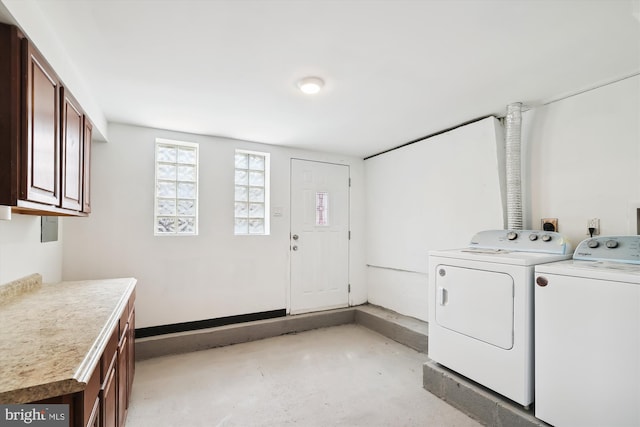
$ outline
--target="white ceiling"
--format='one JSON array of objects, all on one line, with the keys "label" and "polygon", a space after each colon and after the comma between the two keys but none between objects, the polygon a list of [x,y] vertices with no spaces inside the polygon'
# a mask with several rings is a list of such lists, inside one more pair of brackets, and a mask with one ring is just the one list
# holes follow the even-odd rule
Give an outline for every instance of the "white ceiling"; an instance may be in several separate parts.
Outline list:
[{"label": "white ceiling", "polygon": [[[530,107],[640,72],[640,9],[638,0],[535,0],[420,1],[324,0],[216,0],[34,0],[108,120],[118,122],[332,152],[365,157],[480,117],[504,114],[506,104],[519,101]],[[321,76],[326,82],[325,90],[313,97],[300,93],[295,86],[300,77]]]}]

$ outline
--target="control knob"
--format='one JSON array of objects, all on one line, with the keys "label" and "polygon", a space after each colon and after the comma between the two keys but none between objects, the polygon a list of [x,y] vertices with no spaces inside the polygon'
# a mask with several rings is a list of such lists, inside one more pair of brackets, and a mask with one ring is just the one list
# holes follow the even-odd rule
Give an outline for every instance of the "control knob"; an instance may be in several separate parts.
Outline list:
[{"label": "control knob", "polygon": [[536,234],[530,234],[529,236],[529,240],[532,241],[536,241],[538,239],[538,235]]},{"label": "control knob", "polygon": [[613,249],[614,248],[618,247],[618,242],[615,240],[607,240],[605,244],[607,248]]},{"label": "control knob", "polygon": [[548,242],[552,240],[552,239],[551,235],[545,234],[543,236],[542,234],[542,239],[544,242]]},{"label": "control knob", "polygon": [[587,246],[590,248],[597,248],[599,246],[599,242],[597,240],[593,239],[587,242]]},{"label": "control knob", "polygon": [[536,284],[541,287],[544,287],[548,285],[548,280],[547,278],[542,276],[538,276],[536,279]]},{"label": "control knob", "polygon": [[517,239],[518,235],[516,232],[512,231],[510,231],[507,235],[507,239],[509,240],[513,240]]}]

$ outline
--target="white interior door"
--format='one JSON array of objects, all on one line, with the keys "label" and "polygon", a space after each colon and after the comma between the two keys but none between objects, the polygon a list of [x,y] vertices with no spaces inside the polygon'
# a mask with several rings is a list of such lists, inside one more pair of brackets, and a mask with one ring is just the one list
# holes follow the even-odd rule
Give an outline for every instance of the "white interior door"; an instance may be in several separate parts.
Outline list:
[{"label": "white interior door", "polygon": [[291,164],[291,233],[290,237],[291,259],[291,277],[290,310],[291,314],[301,313],[348,306],[348,295],[349,291],[348,276],[349,222],[349,166],[343,165],[292,159]]}]

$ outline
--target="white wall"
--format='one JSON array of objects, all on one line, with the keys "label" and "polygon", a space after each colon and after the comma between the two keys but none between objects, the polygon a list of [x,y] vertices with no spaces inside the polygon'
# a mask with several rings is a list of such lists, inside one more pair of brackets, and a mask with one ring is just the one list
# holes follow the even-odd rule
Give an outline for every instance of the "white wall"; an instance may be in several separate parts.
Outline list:
[{"label": "white wall", "polygon": [[541,217],[557,217],[559,221],[559,231],[567,236],[576,245],[587,237],[587,219],[600,218],[601,232],[606,235],[623,234],[635,234],[635,216],[633,220],[633,229],[629,224],[629,202],[640,205],[640,116],[640,75],[525,112],[523,116],[523,144],[530,159],[526,189],[528,194],[526,216],[528,227],[539,228]]},{"label": "white wall", "polygon": [[62,269],[62,260],[63,246],[62,242],[63,218],[59,222],[59,238],[57,242],[51,242],[41,243],[41,216],[35,216],[14,214],[10,221],[0,221],[0,285],[35,273],[40,273],[43,277],[43,282],[54,283],[61,281]]},{"label": "white wall", "polygon": [[[564,234],[576,245],[587,236],[587,219],[599,217],[602,234],[636,234],[635,207],[640,208],[640,76],[636,76],[524,112],[522,136],[523,152],[523,195],[525,228],[539,229],[542,217],[558,217],[559,231]],[[404,266],[397,270],[368,267],[367,274],[369,301],[407,315],[426,320],[426,290],[427,276],[417,269],[413,272],[403,271]],[[487,208],[480,202],[475,210],[470,209],[454,211],[440,223],[435,235],[451,234],[451,244],[441,240],[437,243],[443,248],[456,245],[464,247],[472,234],[486,227],[462,230],[479,213]],[[422,216],[406,219],[405,214],[425,209],[424,201],[419,198],[410,206],[396,206],[385,224],[374,225],[368,216],[368,233],[375,233],[378,226],[398,233],[407,239],[413,239],[402,230],[412,229],[423,230]],[[399,181],[395,174],[402,174],[404,180],[411,172],[401,163],[389,156],[374,157],[386,167],[397,172],[380,175],[369,159],[365,163],[367,182],[367,211],[375,208],[371,195],[383,177],[389,178],[390,188],[385,190],[392,197],[401,198],[390,193]],[[452,195],[439,199],[438,204],[452,204],[460,195],[455,183],[445,180],[428,183],[443,188]],[[372,237],[368,254],[390,249],[381,240]],[[426,239],[421,232],[415,235],[428,249],[432,236],[431,231]],[[417,183],[412,190],[432,191]],[[415,257],[410,256],[404,261],[415,264]],[[453,160],[448,158],[441,160],[449,165]],[[495,182],[484,182],[488,186],[495,186]],[[437,204],[427,207],[435,209]]]},{"label": "white wall", "polygon": [[[367,299],[364,275],[363,160],[343,156],[309,152],[236,140],[187,134],[123,125],[111,125],[109,129],[110,143],[94,143],[92,157],[92,214],[87,218],[66,222],[63,269],[64,280],[132,276],[138,278],[137,299],[137,327],[145,327],[286,308],[289,279],[289,187],[291,157],[348,164],[352,176],[351,207],[350,282],[352,286],[351,304],[363,304]],[[200,143],[199,237],[153,237],[154,147],[156,137]],[[235,148],[271,152],[271,207],[283,209],[282,217],[271,217],[271,236],[233,236],[233,157]]]},{"label": "white wall", "polygon": [[372,158],[365,161],[367,217],[367,281],[369,302],[421,319],[427,320],[427,263],[429,250],[466,246],[475,232],[486,229],[502,229],[504,225],[503,179],[502,174],[504,143],[501,125],[491,117]]}]

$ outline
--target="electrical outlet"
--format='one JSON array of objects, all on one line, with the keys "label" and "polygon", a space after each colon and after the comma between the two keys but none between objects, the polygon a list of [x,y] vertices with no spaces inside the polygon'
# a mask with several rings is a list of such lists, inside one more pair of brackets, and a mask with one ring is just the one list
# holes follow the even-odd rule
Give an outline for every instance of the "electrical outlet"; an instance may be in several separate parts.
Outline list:
[{"label": "electrical outlet", "polygon": [[558,230],[558,219],[556,218],[542,218],[541,221],[541,226],[542,230],[547,231],[557,232]]},{"label": "electrical outlet", "polygon": [[594,228],[593,236],[594,235],[599,235],[600,233],[600,226],[599,219],[597,218],[592,218],[588,220],[587,233],[587,235],[590,235],[589,228]]}]

